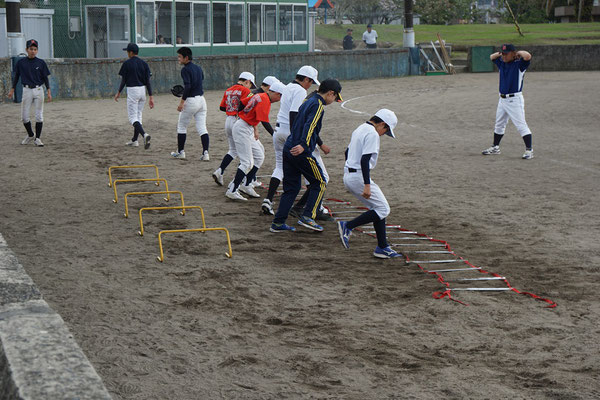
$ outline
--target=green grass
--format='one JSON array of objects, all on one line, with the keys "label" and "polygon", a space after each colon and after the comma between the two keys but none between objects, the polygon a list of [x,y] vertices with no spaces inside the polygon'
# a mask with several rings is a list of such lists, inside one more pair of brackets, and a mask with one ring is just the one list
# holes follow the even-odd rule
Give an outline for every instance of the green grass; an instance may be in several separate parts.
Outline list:
[{"label": "green grass", "polygon": [[[488,24],[452,25],[445,26],[441,25],[418,25],[414,27],[415,33],[415,41],[426,43],[437,40],[436,32],[439,33],[446,42],[455,45],[471,46],[478,45],[499,45],[503,43],[511,43],[518,45],[581,44],[600,44],[600,22],[594,23],[534,24],[520,24],[524,37],[520,37],[514,25],[508,24]],[[362,34],[367,28],[363,25],[324,25],[318,24],[316,28],[316,36],[329,39],[341,40],[345,34],[347,28],[351,27],[354,31],[354,40],[361,40]],[[377,31],[380,41],[391,42],[397,45],[402,45],[403,26],[399,25],[374,25],[373,28]]]}]

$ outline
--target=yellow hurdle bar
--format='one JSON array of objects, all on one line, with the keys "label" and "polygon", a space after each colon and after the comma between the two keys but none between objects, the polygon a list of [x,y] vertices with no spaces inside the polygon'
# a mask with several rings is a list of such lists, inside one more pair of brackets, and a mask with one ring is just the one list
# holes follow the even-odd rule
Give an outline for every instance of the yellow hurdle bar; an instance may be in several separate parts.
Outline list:
[{"label": "yellow hurdle bar", "polygon": [[[117,191],[116,183],[135,182],[144,182],[151,181],[156,182],[157,186],[160,182],[164,182],[166,190],[167,192],[168,190],[168,184],[165,178],[145,178],[143,179],[117,179],[113,181],[114,197],[113,202],[116,203],[118,202]],[[166,201],[170,201],[170,194],[167,194],[167,198]]]},{"label": "yellow hurdle bar", "polygon": [[[179,194],[181,199],[181,205],[184,206],[184,199],[183,195],[181,191],[171,191],[165,190],[167,191],[145,192],[129,192],[124,195],[125,212],[124,215],[127,219],[129,214],[128,209],[128,202],[127,197],[131,195],[131,196],[136,195],[143,195],[162,194],[166,194],[170,197],[170,194]],[[170,200],[168,198],[164,198],[165,202]],[[185,215],[185,211],[183,211],[182,215]]]},{"label": "yellow hurdle bar", "polygon": [[[158,167],[155,165],[124,165],[122,166],[110,166],[108,170],[109,180],[108,187],[112,187],[113,182],[112,181],[112,170],[115,169],[120,169],[141,168],[154,168],[156,172],[156,179],[160,178],[159,176]],[[156,184],[158,187],[158,182]]]},{"label": "yellow hurdle bar", "polygon": [[144,234],[144,230],[143,226],[142,213],[145,210],[159,210],[178,209],[182,209],[181,215],[185,215],[185,209],[200,209],[202,218],[203,228],[204,230],[206,227],[204,213],[202,207],[198,206],[186,206],[182,205],[182,206],[155,207],[144,207],[139,210],[139,215],[140,229],[137,233],[141,236],[145,235]]},{"label": "yellow hurdle bar", "polygon": [[162,241],[161,234],[171,233],[192,232],[202,232],[215,231],[220,230],[225,231],[228,243],[229,253],[225,253],[228,258],[232,258],[232,250],[229,233],[227,229],[220,227],[215,228],[206,228],[188,229],[166,230],[160,231],[158,235],[159,246],[160,252],[160,256],[156,259],[161,262],[165,261],[164,260]]}]

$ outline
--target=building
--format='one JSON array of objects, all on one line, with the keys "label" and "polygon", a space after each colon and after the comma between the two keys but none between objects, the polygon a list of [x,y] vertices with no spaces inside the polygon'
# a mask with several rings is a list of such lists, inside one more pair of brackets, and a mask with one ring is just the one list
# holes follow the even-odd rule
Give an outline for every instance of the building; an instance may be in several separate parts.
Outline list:
[{"label": "building", "polygon": [[178,48],[184,46],[192,48],[195,55],[296,52],[309,51],[309,24],[307,0],[248,0],[244,1],[210,0],[79,0],[38,0],[40,8],[54,9],[53,26],[54,58],[107,58],[124,57],[123,49],[130,41],[139,44],[141,56],[175,56]]}]

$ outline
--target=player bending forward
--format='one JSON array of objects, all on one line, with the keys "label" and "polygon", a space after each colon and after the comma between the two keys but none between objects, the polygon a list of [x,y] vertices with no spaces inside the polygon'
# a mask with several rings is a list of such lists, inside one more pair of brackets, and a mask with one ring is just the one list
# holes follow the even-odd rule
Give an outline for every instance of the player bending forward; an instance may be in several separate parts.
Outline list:
[{"label": "player bending forward", "polygon": [[349,221],[338,221],[338,226],[340,238],[344,247],[349,249],[349,240],[352,230],[357,227],[369,223],[373,223],[377,238],[378,244],[373,254],[375,257],[387,259],[403,256],[391,248],[387,242],[386,225],[385,218],[390,214],[390,207],[380,188],[370,177],[370,170],[376,166],[380,145],[380,136],[386,134],[395,139],[393,131],[397,124],[397,117],[393,112],[387,109],[381,109],[368,121],[359,126],[352,134],[350,143],[346,151],[346,159],[344,171],[344,186],[370,210]]},{"label": "player bending forward", "polygon": [[497,66],[499,70],[499,88],[500,96],[496,114],[496,119],[493,142],[493,146],[483,151],[482,155],[489,155],[500,154],[500,149],[499,144],[504,135],[506,126],[510,118],[523,138],[526,149],[522,157],[524,159],[529,159],[533,158],[532,140],[532,134],[525,120],[524,103],[524,99],[522,93],[524,73],[529,66],[532,57],[530,53],[524,50],[516,51],[515,47],[511,44],[503,44],[502,51],[493,54],[489,57]]}]

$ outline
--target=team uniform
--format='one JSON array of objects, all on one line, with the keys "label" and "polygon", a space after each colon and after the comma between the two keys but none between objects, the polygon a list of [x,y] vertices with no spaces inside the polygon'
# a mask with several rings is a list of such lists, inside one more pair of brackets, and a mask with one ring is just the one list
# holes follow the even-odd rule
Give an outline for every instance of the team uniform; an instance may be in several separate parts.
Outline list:
[{"label": "team uniform", "polygon": [[376,31],[372,29],[371,28],[371,32],[368,32],[368,30],[364,32],[362,38],[365,43],[367,48],[377,48],[377,43],[376,43],[378,36]]},{"label": "team uniform", "polygon": [[[12,85],[14,91],[20,78],[23,88],[21,106],[21,119],[29,135],[20,143],[27,144],[33,141],[36,146],[43,146],[40,137],[42,132],[43,122],[43,110],[45,97],[42,85],[49,89],[49,82],[48,78],[50,72],[45,61],[37,57],[31,58],[26,57],[19,60],[15,65],[14,74]],[[31,125],[30,114],[33,106],[35,117],[35,137]]]},{"label": "team uniform", "polygon": [[[367,223],[373,223],[376,233],[378,244],[373,255],[379,258],[393,258],[401,255],[390,248],[386,237],[386,218],[390,212],[389,204],[380,188],[370,177],[370,170],[374,169],[377,163],[380,146],[380,136],[370,120],[361,125],[352,133],[351,140],[347,148],[343,182],[346,188],[370,210],[350,221],[338,221],[340,237],[345,248],[349,248],[349,239],[352,229]],[[383,109],[377,112],[374,116],[387,115],[380,118],[390,126],[391,137],[397,120],[395,116],[391,111]],[[363,191],[366,184],[370,184],[370,198],[363,197]],[[386,118],[391,122],[385,121]]]},{"label": "team uniform", "polygon": [[178,151],[170,153],[173,157],[184,159],[186,154],[184,150],[187,132],[187,127],[193,118],[195,121],[196,129],[202,140],[203,152],[201,159],[205,161],[209,161],[209,138],[206,123],[207,106],[203,93],[203,85],[204,75],[201,67],[190,61],[181,69],[181,74],[184,84],[184,89],[182,99],[185,103],[183,109],[180,113],[177,125],[178,141]]},{"label": "team uniform", "polygon": [[139,145],[137,136],[141,135],[146,149],[150,148],[150,142],[151,136],[144,131],[142,124],[142,114],[146,99],[146,90],[148,91],[148,95],[152,97],[152,88],[150,82],[151,73],[148,64],[137,56],[133,56],[124,62],[118,74],[122,77],[118,92],[119,94],[126,85],[127,89],[127,109],[129,122],[134,128],[134,134],[131,140],[127,145],[136,147]]},{"label": "team uniform", "polygon": [[533,152],[531,144],[532,134],[525,120],[524,99],[522,94],[524,73],[530,64],[531,60],[516,59],[510,62],[505,62],[499,57],[492,60],[499,70],[499,100],[496,113],[496,120],[494,130],[494,145],[481,153],[485,155],[496,154],[500,154],[499,144],[505,132],[509,119],[513,122],[518,131],[525,142],[526,150],[522,158],[527,159],[533,158]]}]

